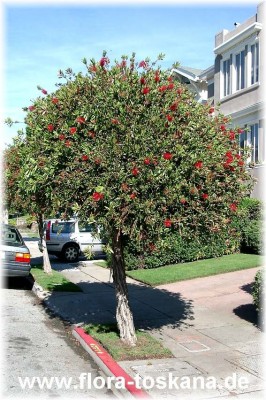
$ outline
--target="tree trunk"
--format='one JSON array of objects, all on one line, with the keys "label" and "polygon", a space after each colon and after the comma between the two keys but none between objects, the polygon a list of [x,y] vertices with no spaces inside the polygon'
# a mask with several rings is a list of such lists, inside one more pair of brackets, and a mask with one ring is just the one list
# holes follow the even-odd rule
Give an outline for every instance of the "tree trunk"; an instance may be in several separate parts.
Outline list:
[{"label": "tree trunk", "polygon": [[112,239],[113,256],[112,259],[113,279],[115,287],[117,304],[116,311],[116,317],[118,328],[120,332],[120,337],[123,342],[130,346],[135,346],[137,341],[133,319],[132,313],[129,306],[128,297],[128,293],[126,281],[125,268],[123,256],[123,252],[122,235],[120,231],[114,229]]},{"label": "tree trunk", "polygon": [[45,233],[43,225],[43,216],[42,214],[38,214],[37,218],[39,234],[40,237],[43,250],[43,269],[47,274],[51,274],[52,272],[51,264],[50,261],[48,253],[47,248],[45,237]]}]

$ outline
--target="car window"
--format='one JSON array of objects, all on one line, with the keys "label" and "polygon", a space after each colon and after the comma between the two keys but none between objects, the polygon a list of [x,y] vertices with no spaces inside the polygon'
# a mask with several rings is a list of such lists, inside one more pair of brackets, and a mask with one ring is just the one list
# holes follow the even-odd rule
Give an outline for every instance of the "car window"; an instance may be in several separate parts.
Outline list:
[{"label": "car window", "polygon": [[91,232],[95,231],[95,225],[93,228],[93,224],[79,222],[79,232],[87,232],[91,233]]},{"label": "car window", "polygon": [[2,243],[8,246],[20,246],[24,244],[23,240],[16,228],[10,227],[3,227],[2,230]]},{"label": "car window", "polygon": [[52,233],[59,233],[57,234],[64,233],[71,233],[75,232],[75,222],[55,222],[53,223],[52,224]]}]

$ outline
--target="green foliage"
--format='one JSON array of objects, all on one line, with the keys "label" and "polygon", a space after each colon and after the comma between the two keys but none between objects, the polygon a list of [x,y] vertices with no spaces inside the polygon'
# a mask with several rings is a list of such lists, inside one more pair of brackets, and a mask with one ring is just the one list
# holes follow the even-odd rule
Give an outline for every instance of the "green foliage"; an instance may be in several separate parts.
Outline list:
[{"label": "green foliage", "polygon": [[240,202],[238,214],[235,216],[233,224],[236,228],[241,234],[241,245],[240,247],[242,252],[246,253],[263,254],[263,244],[262,229],[263,225],[262,208],[262,204],[259,200],[252,198],[245,198]]},{"label": "green foliage", "polygon": [[242,251],[244,252],[248,252],[256,254],[263,254],[263,250],[262,229],[262,221],[258,220],[253,220],[255,221],[249,221],[247,225],[243,227],[242,234]]},{"label": "green foliage", "polygon": [[231,236],[226,232],[207,233],[203,232],[193,235],[190,231],[190,237],[188,232],[181,236],[178,232],[169,232],[162,237],[156,244],[153,249],[137,248],[133,243],[129,241],[126,243],[124,253],[126,269],[130,270],[146,268],[154,268],[175,263],[180,263],[216,257],[235,252],[239,250],[240,238],[235,234]]},{"label": "green foliage", "polygon": [[264,271],[260,270],[256,273],[254,283],[252,287],[252,290],[253,302],[256,307],[257,311],[261,312],[261,317],[263,317],[264,311],[264,298],[265,294],[264,281]]}]

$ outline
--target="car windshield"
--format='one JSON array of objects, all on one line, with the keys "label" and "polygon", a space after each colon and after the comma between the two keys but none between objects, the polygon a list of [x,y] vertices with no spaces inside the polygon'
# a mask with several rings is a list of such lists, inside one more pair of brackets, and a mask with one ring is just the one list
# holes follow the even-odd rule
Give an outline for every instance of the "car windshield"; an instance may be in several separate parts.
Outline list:
[{"label": "car windshield", "polygon": [[4,245],[11,246],[20,246],[24,244],[23,241],[22,237],[21,237],[16,228],[4,226],[3,228],[2,226],[2,242]]}]

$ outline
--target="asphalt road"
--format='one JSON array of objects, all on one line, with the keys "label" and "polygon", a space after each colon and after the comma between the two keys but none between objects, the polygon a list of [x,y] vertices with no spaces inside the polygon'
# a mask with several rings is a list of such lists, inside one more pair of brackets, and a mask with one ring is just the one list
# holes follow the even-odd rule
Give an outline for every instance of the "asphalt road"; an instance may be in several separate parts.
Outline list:
[{"label": "asphalt road", "polygon": [[[2,296],[2,312],[3,354],[3,382],[2,393],[3,397],[26,398],[36,397],[45,398],[55,397],[85,399],[91,398],[96,399],[109,399],[113,397],[112,393],[105,388],[99,389],[102,385],[103,380],[97,367],[88,355],[73,337],[69,327],[60,320],[47,312],[32,292],[32,282],[26,279],[18,278],[12,278],[7,281],[5,288],[1,288]],[[32,388],[27,387],[23,389],[20,382],[24,385],[26,377],[31,378],[36,377]],[[39,387],[37,379],[44,385],[43,390]],[[46,376],[49,387],[42,381]],[[85,378],[81,379],[81,373]],[[64,383],[60,380],[65,378]]]}]

